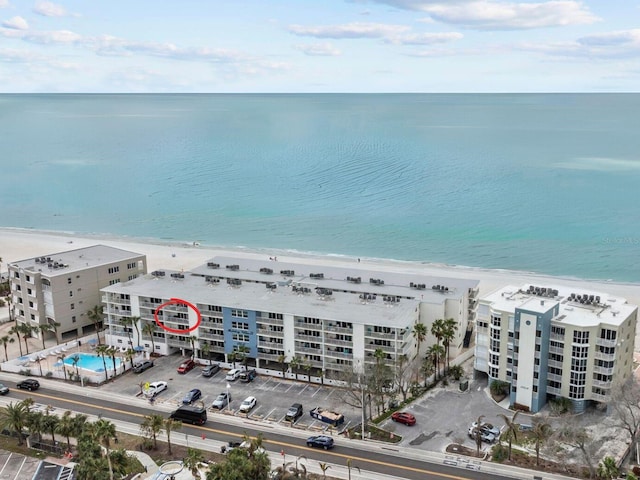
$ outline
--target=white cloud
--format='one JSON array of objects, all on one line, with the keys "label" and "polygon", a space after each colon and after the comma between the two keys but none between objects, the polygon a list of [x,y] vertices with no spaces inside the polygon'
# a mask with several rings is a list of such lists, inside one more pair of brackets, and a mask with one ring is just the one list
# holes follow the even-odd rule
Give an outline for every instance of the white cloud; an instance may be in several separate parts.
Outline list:
[{"label": "white cloud", "polygon": [[0,62],[11,63],[27,63],[38,60],[40,57],[29,51],[12,49],[0,48]]},{"label": "white cloud", "polygon": [[329,43],[321,43],[317,44],[303,44],[295,45],[295,48],[301,51],[305,54],[311,56],[339,56],[342,52]]},{"label": "white cloud", "polygon": [[55,31],[46,31],[29,33],[23,36],[24,40],[32,43],[48,45],[55,44],[77,44],[82,42],[83,38],[82,36],[74,32],[66,30],[59,30]]},{"label": "white cloud", "polygon": [[10,5],[8,0],[0,0],[0,8],[6,8]]},{"label": "white cloud", "polygon": [[28,30],[29,26],[27,22],[24,18],[19,16],[16,16],[4,22],[3,21],[2,26],[9,29],[20,30]]},{"label": "white cloud", "polygon": [[446,43],[464,38],[462,34],[457,32],[444,32],[442,33],[430,33],[408,34],[392,37],[386,40],[389,43],[407,45],[429,45],[441,43]]},{"label": "white cloud", "polygon": [[489,0],[464,0],[448,2],[424,0],[378,0],[379,2],[395,6],[400,8],[425,12],[433,19],[440,22],[464,26],[480,30],[511,30],[541,28],[573,25],[592,24],[600,19],[593,14],[580,2],[572,0],[553,0],[545,2],[531,3],[500,2]]},{"label": "white cloud", "polygon": [[615,59],[640,57],[640,28],[630,30],[607,32],[585,36],[575,41],[540,43],[542,44],[525,43],[515,46],[522,50],[531,51],[548,55],[590,59]]},{"label": "white cloud", "polygon": [[68,14],[65,8],[59,5],[52,2],[46,1],[38,1],[33,9],[33,12],[40,15],[50,17],[60,17],[67,16]]},{"label": "white cloud", "polygon": [[347,39],[366,38],[381,38],[399,34],[408,31],[410,27],[399,25],[354,22],[349,24],[335,25],[313,26],[291,25],[288,28],[289,32],[299,36],[309,36],[319,38]]}]

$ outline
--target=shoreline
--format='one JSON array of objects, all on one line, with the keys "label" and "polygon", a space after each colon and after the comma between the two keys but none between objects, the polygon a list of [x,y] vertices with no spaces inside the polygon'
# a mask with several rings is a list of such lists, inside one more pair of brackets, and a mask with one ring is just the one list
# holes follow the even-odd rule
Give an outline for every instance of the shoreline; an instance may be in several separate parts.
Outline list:
[{"label": "shoreline", "polygon": [[554,276],[533,272],[437,263],[380,258],[360,257],[360,264],[357,257],[333,253],[327,254],[270,248],[231,247],[202,244],[197,240],[193,241],[138,237],[126,237],[107,234],[79,234],[74,232],[42,230],[14,227],[0,227],[0,256],[3,260],[2,271],[6,271],[6,264],[28,258],[81,248],[96,244],[103,244],[147,255],[148,271],[159,269],[189,270],[216,256],[235,256],[266,259],[275,255],[286,261],[302,260],[319,264],[352,265],[356,268],[401,271],[437,277],[451,277],[478,280],[481,296],[508,285],[520,286],[529,283],[561,284],[579,289],[593,289],[623,297],[630,303],[640,304],[640,283],[606,280],[583,279],[570,276]]}]

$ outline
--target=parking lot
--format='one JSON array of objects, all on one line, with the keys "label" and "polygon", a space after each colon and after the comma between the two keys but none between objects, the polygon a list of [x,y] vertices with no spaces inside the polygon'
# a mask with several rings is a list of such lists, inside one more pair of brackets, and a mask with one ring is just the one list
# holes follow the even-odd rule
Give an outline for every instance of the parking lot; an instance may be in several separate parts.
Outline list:
[{"label": "parking lot", "polygon": [[[286,410],[294,403],[302,403],[305,412],[296,422],[296,427],[314,430],[325,429],[328,425],[311,417],[308,411],[318,406],[341,413],[345,416],[344,426],[359,424],[361,417],[360,409],[349,407],[340,398],[336,388],[298,381],[285,380],[274,377],[259,375],[250,383],[244,383],[239,380],[227,381],[225,376],[228,369],[223,369],[208,379],[202,375],[203,366],[199,366],[184,374],[177,373],[178,368],[185,358],[174,355],[154,359],[154,366],[139,374],[129,373],[102,387],[105,390],[110,390],[122,394],[136,396],[140,391],[140,383],[163,381],[168,382],[168,388],[156,396],[155,403],[178,407],[189,390],[197,388],[202,391],[201,400],[208,410],[210,419],[214,419],[216,415],[225,415],[232,411],[238,416],[246,416],[238,411],[241,403],[246,397],[255,396],[258,404],[247,414],[253,419],[290,424],[285,419]],[[228,391],[231,397],[230,409],[217,410],[210,407],[219,394]]]}]

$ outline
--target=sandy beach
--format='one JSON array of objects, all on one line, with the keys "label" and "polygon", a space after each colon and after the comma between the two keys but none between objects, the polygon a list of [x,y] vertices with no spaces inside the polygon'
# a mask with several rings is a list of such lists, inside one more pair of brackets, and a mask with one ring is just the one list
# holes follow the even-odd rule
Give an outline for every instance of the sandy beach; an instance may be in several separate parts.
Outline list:
[{"label": "sandy beach", "polygon": [[[20,229],[0,228],[0,256],[3,260],[2,271],[6,273],[6,263],[98,244],[103,244],[147,255],[149,271],[162,268],[186,271],[203,263],[215,256],[238,256],[267,259],[272,256],[277,256],[279,261],[294,261],[302,259],[306,262],[316,263],[320,265],[351,265],[357,268],[374,268],[381,271],[401,271],[426,275],[480,280],[480,296],[485,295],[503,286],[531,284],[540,285],[564,285],[575,288],[577,292],[602,292],[625,298],[629,303],[640,304],[640,285],[618,282],[600,282],[540,275],[532,273],[399,261],[381,259],[361,258],[359,265],[357,258],[334,256],[311,255],[284,251],[218,248],[186,242],[166,243],[151,240],[116,238],[105,236],[89,236],[58,232],[45,232]],[[636,351],[640,344],[636,336]]]}]

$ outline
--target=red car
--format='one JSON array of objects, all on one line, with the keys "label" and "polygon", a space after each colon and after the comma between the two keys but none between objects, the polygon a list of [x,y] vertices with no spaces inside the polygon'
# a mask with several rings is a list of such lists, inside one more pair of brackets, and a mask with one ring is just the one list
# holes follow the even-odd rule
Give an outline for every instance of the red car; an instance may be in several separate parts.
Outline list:
[{"label": "red car", "polygon": [[180,374],[184,374],[196,367],[196,363],[191,358],[183,363],[178,367],[177,372]]},{"label": "red car", "polygon": [[416,419],[414,415],[410,413],[406,412],[394,412],[391,417],[393,421],[405,424],[405,425],[412,426],[416,424]]}]

